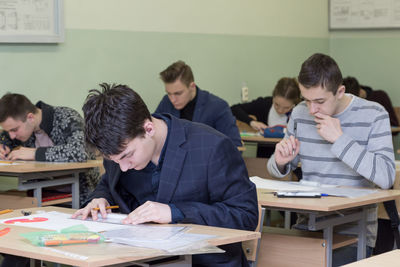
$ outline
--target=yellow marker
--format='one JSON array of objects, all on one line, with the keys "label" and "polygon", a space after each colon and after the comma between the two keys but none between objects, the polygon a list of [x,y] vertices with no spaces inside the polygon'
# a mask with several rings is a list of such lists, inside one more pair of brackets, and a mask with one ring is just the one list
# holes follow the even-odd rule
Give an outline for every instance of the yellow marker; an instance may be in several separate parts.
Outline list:
[{"label": "yellow marker", "polygon": [[4,209],[6,210],[2,210],[1,209],[0,214],[4,214],[14,211],[11,209]]}]

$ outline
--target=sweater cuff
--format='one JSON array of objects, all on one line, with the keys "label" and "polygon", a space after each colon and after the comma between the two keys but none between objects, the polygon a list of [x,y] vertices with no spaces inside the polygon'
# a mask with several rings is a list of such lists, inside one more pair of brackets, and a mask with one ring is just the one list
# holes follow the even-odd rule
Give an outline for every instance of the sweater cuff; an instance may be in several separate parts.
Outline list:
[{"label": "sweater cuff", "polygon": [[274,154],[273,154],[267,163],[267,168],[269,171],[269,172],[273,177],[282,178],[286,176],[290,173],[291,170],[290,165],[291,163],[286,164],[284,168],[285,173],[281,173],[276,163]]},{"label": "sweater cuff", "polygon": [[182,212],[173,204],[168,204],[171,210],[171,223],[177,223],[183,220],[184,218],[184,216]]},{"label": "sweater cuff", "polygon": [[37,148],[36,149],[35,156],[35,160],[38,161],[46,161],[45,153],[46,151],[46,147],[39,147]]}]

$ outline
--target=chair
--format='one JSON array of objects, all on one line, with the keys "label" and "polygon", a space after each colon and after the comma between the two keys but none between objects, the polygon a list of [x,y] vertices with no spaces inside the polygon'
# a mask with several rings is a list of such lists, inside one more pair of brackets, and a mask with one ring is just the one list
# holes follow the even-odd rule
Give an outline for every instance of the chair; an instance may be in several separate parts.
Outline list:
[{"label": "chair", "polygon": [[[251,240],[242,242],[242,247],[243,249],[250,266],[252,267],[256,267],[257,266],[257,262],[260,245],[260,239],[255,239],[257,240]],[[263,228],[263,224],[265,212],[265,208],[262,208],[261,205],[258,205],[259,217],[257,228],[255,230],[256,232],[260,232],[261,233]]]}]

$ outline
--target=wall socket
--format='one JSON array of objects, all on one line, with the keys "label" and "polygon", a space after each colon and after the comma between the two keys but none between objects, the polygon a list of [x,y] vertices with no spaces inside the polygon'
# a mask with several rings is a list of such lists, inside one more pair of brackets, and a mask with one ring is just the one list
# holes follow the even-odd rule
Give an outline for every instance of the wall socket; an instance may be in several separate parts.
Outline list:
[{"label": "wall socket", "polygon": [[242,102],[246,102],[248,101],[249,91],[249,90],[246,84],[243,84],[241,90],[241,94]]}]

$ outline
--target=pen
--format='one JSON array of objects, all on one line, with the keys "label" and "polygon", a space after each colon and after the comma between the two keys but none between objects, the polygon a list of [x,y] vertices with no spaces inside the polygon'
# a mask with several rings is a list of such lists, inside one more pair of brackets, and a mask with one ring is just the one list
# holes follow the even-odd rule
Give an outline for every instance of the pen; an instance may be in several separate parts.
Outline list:
[{"label": "pen", "polygon": [[[297,123],[298,122],[294,121],[294,137],[296,140],[297,132]],[[295,149],[292,150],[292,155],[296,154],[295,153]]]},{"label": "pen", "polygon": [[6,210],[2,210],[1,209],[0,214],[4,214],[14,211],[11,209],[4,209]]},{"label": "pen", "polygon": [[[109,209],[116,209],[120,207],[117,205],[113,206],[107,206],[104,208]],[[97,210],[97,211],[101,209],[97,207],[95,208],[93,208],[93,210]]]}]

